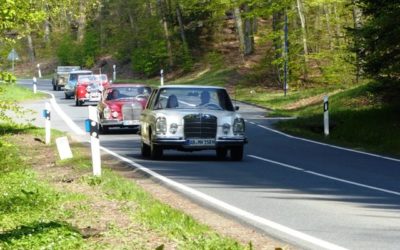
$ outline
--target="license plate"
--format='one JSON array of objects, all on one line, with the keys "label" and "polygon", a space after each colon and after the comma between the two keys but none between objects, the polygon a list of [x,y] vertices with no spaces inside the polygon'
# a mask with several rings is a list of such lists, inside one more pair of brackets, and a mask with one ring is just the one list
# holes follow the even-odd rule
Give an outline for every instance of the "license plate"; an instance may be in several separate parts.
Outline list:
[{"label": "license plate", "polygon": [[89,99],[91,100],[89,101],[98,101],[100,98],[101,97],[97,94],[91,94]]},{"label": "license plate", "polygon": [[140,123],[140,121],[138,120],[126,120],[128,121],[123,121],[123,125],[127,126],[132,125],[139,125]]},{"label": "license plate", "polygon": [[193,146],[214,146],[215,144],[215,139],[188,139],[187,142],[188,145]]}]

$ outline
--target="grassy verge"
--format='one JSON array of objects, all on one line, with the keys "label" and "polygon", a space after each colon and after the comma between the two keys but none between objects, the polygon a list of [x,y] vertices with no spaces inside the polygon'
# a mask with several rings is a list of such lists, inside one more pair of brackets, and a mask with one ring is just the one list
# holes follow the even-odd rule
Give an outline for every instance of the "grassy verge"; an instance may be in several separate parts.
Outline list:
[{"label": "grassy verge", "polygon": [[86,148],[81,145],[73,145],[74,159],[62,161],[56,160],[55,148],[47,146],[34,139],[42,134],[40,130],[30,127],[7,126],[3,124],[1,129],[0,142],[0,209],[0,249],[48,249],[155,249],[171,248],[184,249],[251,249],[251,245],[244,246],[232,239],[221,236],[206,226],[199,223],[189,216],[158,201],[130,180],[124,178],[105,167],[101,178],[91,176],[91,162]]},{"label": "grassy verge", "polygon": [[42,99],[46,97],[48,95],[39,92],[36,94],[33,93],[32,90],[28,89],[27,88],[15,85],[8,85],[3,89],[4,91],[0,93],[0,99],[4,101],[11,102],[16,102],[34,100]]}]

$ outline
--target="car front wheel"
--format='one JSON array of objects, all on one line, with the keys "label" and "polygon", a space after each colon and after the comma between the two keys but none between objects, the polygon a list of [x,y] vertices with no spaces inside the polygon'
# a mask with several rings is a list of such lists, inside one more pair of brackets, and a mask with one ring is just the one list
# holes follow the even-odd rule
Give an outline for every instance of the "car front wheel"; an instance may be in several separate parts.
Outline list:
[{"label": "car front wheel", "polygon": [[142,141],[141,142],[141,155],[144,157],[149,157],[151,153],[150,150],[150,146],[149,146]]},{"label": "car front wheel", "polygon": [[227,151],[229,151],[225,148],[220,147],[216,149],[216,154],[218,159],[222,160],[226,158],[227,154]]},{"label": "car front wheel", "polygon": [[233,161],[241,161],[243,158],[243,153],[244,149],[243,146],[236,146],[238,147],[234,147],[230,149],[230,156]]}]

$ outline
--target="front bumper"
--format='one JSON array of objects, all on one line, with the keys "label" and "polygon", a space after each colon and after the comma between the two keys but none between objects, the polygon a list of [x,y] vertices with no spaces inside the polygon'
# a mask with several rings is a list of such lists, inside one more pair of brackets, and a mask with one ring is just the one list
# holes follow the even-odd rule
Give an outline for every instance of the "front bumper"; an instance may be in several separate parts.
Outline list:
[{"label": "front bumper", "polygon": [[140,121],[138,120],[114,120],[102,119],[100,122],[101,125],[104,126],[109,126],[128,127],[136,127],[140,126]]},{"label": "front bumper", "polygon": [[246,137],[216,137],[215,144],[211,145],[190,145],[188,140],[181,137],[163,137],[157,136],[151,141],[156,145],[162,146],[163,148],[170,149],[181,149],[179,148],[194,150],[216,149],[221,147],[225,148],[241,146],[249,142]]}]

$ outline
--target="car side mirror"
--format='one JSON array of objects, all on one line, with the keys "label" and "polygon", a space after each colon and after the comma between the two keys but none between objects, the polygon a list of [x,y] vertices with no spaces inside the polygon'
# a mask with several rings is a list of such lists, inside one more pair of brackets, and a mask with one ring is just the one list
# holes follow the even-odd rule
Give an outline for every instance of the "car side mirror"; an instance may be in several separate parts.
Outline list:
[{"label": "car side mirror", "polygon": [[235,106],[235,110],[238,111],[240,107],[239,106]]}]

